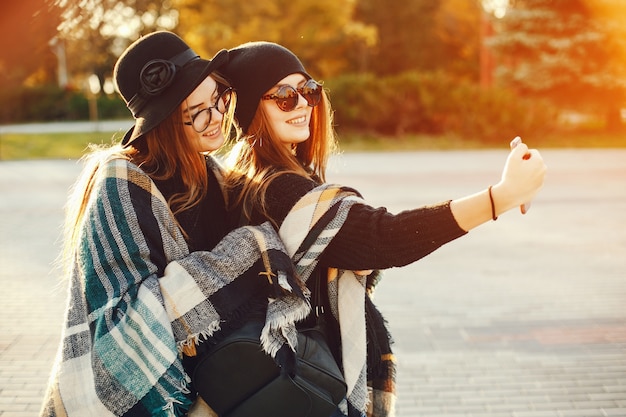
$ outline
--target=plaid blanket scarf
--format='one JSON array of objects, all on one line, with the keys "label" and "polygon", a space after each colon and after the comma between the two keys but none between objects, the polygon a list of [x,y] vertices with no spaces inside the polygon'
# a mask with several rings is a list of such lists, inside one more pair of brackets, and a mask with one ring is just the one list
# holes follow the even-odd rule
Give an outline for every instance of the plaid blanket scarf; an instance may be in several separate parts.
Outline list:
[{"label": "plaid blanket scarf", "polygon": [[80,241],[69,281],[68,305],[61,344],[40,416],[100,417],[111,416],[184,416],[192,403],[193,396],[187,387],[189,379],[182,366],[180,351],[194,345],[200,337],[209,337],[220,328],[225,317],[232,313],[231,301],[236,299],[246,287],[266,278],[240,279],[256,264],[261,263],[268,279],[280,284],[282,288],[267,319],[265,344],[268,351],[287,340],[293,344],[291,330],[282,331],[286,323],[293,323],[308,315],[310,308],[305,293],[289,292],[283,288],[297,289],[301,283],[292,276],[293,265],[275,231],[269,224],[236,229],[229,234],[210,252],[189,252],[182,233],[162,195],[147,175],[136,166],[123,159],[113,159],[100,167],[81,227]]},{"label": "plaid blanket scarf", "polygon": [[[367,277],[355,274],[351,271],[328,269],[328,289],[331,311],[339,323],[340,329],[343,372],[348,387],[347,398],[339,407],[346,416],[366,416],[385,417],[394,415],[395,395],[395,361],[391,351],[389,337],[383,318],[373,304],[370,297],[381,273],[377,271]],[[354,190],[326,184],[315,188],[300,199],[290,211],[280,227],[279,233],[300,277],[305,281],[312,275],[322,253],[342,226],[352,205],[362,201]]]}]

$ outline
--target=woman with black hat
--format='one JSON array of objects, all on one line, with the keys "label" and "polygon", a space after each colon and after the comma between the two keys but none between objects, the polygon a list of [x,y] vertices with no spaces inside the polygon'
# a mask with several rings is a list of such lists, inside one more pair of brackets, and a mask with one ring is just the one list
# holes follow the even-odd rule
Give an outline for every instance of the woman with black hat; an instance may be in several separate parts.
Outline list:
[{"label": "woman with black hat", "polygon": [[231,174],[226,180],[234,194],[232,204],[242,209],[246,220],[255,225],[270,219],[276,226],[301,278],[309,283],[311,277],[321,272],[328,277],[326,310],[331,321],[335,323],[334,340],[335,354],[341,364],[348,387],[347,397],[335,415],[355,417],[393,415],[394,391],[394,362],[383,320],[368,296],[379,277],[378,270],[366,279],[341,270],[391,268],[412,263],[488,220],[496,220],[498,215],[531,200],[542,186],[546,168],[538,151],[529,149],[525,144],[518,144],[509,154],[500,182],[470,196],[392,215],[383,208],[376,209],[365,204],[354,190],[324,184],[326,163],[335,146],[331,107],[326,92],[306,71],[299,59],[288,49],[270,42],[252,42],[231,49],[229,62],[222,70],[237,91],[238,99],[235,115],[243,135],[230,157]]},{"label": "woman with black hat", "polygon": [[[235,318],[258,307],[259,295],[290,300],[293,315],[280,318],[293,321],[309,312],[302,283],[293,276],[293,266],[273,228],[269,224],[232,230],[220,184],[221,172],[215,160],[207,154],[223,145],[225,131],[229,131],[235,95],[217,71],[228,61],[229,52],[221,51],[210,60],[201,59],[181,38],[170,32],[155,32],[136,41],[120,56],[114,70],[117,87],[136,121],[118,145],[93,151],[67,205],[63,261],[69,289],[68,304],[61,345],[41,412],[41,416],[185,416],[195,398],[188,374],[193,362],[184,366],[180,353],[193,359],[198,342],[240,325]],[[266,325],[280,328],[275,317],[267,316]]]}]

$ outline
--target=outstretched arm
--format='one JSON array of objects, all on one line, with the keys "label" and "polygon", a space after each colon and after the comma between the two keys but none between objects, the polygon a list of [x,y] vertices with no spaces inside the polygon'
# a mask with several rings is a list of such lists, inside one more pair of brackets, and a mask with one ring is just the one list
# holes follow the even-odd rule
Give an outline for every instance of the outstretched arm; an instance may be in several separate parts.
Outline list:
[{"label": "outstretched arm", "polygon": [[[483,191],[454,200],[392,214],[383,208],[376,208],[363,204],[354,204],[350,209],[346,221],[320,257],[320,264],[349,270],[382,269],[407,265],[431,253],[443,245],[463,235],[470,230],[492,219],[492,208],[488,188]],[[491,188],[494,205],[495,216],[531,200],[543,185],[546,168],[538,151],[529,149],[525,144],[519,144],[510,154],[506,162],[501,180]],[[295,203],[316,186],[313,182],[294,174],[285,174],[277,178],[269,185],[267,199],[270,215],[279,226]]]}]

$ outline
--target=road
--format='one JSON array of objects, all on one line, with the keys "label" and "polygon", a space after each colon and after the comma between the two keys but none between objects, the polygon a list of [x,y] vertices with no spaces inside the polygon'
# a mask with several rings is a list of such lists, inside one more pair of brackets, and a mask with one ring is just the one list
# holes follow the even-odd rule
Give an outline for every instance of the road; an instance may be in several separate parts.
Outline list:
[{"label": "road", "polygon": [[[397,417],[442,416],[467,417],[626,416],[626,150],[547,150],[542,152],[549,169],[546,184],[527,215],[512,210],[412,265],[387,271],[374,299],[392,328],[399,367]],[[51,266],[59,252],[62,213],[67,191],[81,168],[75,161],[0,161],[0,304],[6,308],[0,320],[0,417],[36,416],[60,335],[65,293],[59,270]],[[469,194],[498,181],[507,150],[380,153],[348,153],[332,161],[328,180],[357,188],[373,206],[384,206],[393,212]]]}]

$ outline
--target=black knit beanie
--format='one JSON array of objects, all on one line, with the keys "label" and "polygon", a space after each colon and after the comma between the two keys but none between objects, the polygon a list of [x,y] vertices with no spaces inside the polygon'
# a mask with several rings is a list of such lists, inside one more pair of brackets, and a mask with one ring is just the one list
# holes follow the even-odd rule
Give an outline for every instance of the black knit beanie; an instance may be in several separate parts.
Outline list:
[{"label": "black knit beanie", "polygon": [[311,78],[296,55],[286,48],[274,43],[261,41],[246,43],[229,50],[229,63],[221,68],[221,72],[229,79],[237,94],[237,103],[235,114],[237,120],[244,133],[246,133],[255,115],[262,96],[282,79],[291,74],[302,73],[307,79]]}]

